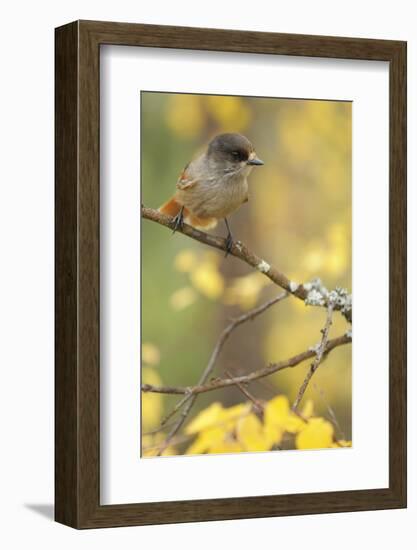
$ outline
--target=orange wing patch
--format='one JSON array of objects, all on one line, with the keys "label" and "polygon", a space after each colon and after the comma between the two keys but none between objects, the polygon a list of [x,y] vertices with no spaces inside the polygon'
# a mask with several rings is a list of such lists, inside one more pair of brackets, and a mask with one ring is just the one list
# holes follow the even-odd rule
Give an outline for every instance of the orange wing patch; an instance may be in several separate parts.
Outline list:
[{"label": "orange wing patch", "polygon": [[179,179],[176,184],[176,187],[180,190],[186,190],[191,188],[196,184],[196,180],[193,180]]},{"label": "orange wing patch", "polygon": [[196,184],[197,180],[190,178],[188,174],[187,175],[187,170],[188,164],[184,169],[180,175],[176,184],[176,187],[181,190],[185,190],[190,188],[194,186]]}]

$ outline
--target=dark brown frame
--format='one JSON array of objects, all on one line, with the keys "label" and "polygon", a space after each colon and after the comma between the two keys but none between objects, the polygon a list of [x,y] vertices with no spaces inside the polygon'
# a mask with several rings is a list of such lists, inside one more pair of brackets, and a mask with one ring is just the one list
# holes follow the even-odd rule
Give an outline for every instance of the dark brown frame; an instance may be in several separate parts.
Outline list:
[{"label": "dark brown frame", "polygon": [[[397,508],[406,508],[406,42],[253,32],[86,21],[77,21],[56,29],[56,166],[56,400],[55,405],[56,471],[55,520],[76,528],[90,528],[306,514]],[[99,283],[99,53],[101,44],[108,44],[283,55],[387,61],[389,65],[390,91],[390,275],[389,456],[389,488],[319,493],[118,505],[100,505],[99,496]]]}]

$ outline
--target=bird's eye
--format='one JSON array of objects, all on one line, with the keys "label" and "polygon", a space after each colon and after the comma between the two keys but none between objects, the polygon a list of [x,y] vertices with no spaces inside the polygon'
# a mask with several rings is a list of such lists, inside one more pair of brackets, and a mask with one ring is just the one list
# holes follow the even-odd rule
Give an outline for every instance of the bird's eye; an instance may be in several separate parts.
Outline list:
[{"label": "bird's eye", "polygon": [[240,155],[239,151],[232,151],[232,154],[234,158],[239,159],[240,159]]}]

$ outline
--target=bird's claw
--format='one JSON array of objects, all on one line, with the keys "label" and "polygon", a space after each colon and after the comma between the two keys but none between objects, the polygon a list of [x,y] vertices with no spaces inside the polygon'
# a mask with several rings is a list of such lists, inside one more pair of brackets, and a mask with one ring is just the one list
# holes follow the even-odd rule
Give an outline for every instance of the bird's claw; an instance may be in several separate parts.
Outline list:
[{"label": "bird's claw", "polygon": [[225,258],[231,253],[233,248],[234,242],[231,234],[229,234],[226,238],[226,247]]},{"label": "bird's claw", "polygon": [[173,219],[173,223],[172,221],[173,229],[173,234],[178,230],[182,230],[184,225],[184,218],[183,213],[183,209],[182,207],[180,211]]}]

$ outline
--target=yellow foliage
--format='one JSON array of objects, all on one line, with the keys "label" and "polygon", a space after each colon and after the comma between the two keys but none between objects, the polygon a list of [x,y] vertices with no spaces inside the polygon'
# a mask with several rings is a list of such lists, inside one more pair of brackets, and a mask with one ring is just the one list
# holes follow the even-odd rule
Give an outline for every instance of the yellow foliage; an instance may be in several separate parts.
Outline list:
[{"label": "yellow foliage", "polygon": [[297,433],[305,427],[306,421],[312,414],[312,402],[308,400],[300,416],[291,411],[288,399],[287,397],[282,395],[274,398],[266,404],[264,414],[264,421],[270,432],[274,428],[282,432]]},{"label": "yellow foliage", "polygon": [[245,451],[237,441],[231,438],[226,438],[211,447],[211,453],[215,454],[234,453]]},{"label": "yellow foliage", "polygon": [[303,263],[304,267],[310,278],[318,273],[320,273],[325,264],[326,260],[326,254],[324,249],[322,245],[316,244],[312,244],[311,248],[307,249],[304,258]]},{"label": "yellow foliage", "polygon": [[153,344],[145,341],[142,345],[142,361],[147,364],[154,366],[158,364],[160,360],[160,353],[158,348]]},{"label": "yellow foliage", "polygon": [[287,397],[282,395],[276,397],[271,400],[266,404],[264,413],[265,423],[270,425],[285,426],[287,420],[290,413],[290,409],[288,399]]},{"label": "yellow foliage", "polygon": [[333,440],[334,430],[332,424],[322,418],[312,418],[296,436],[296,447],[299,449],[310,449],[329,448],[333,446]]},{"label": "yellow foliage", "polygon": [[243,403],[235,405],[226,409],[223,409],[222,414],[222,420],[225,424],[226,428],[231,429],[235,426],[234,422],[238,419],[246,415],[250,412],[251,408],[251,403],[247,402],[248,403]]},{"label": "yellow foliage", "polygon": [[[150,392],[143,392],[141,401],[142,415],[142,430],[145,432],[154,428],[159,424],[163,413],[163,397],[161,394]],[[160,376],[153,368],[144,366],[142,368],[142,383],[157,385],[161,385],[162,383]]]},{"label": "yellow foliage", "polygon": [[224,288],[224,281],[222,276],[213,262],[209,261],[206,261],[199,264],[190,274],[190,279],[195,288],[207,297],[214,300],[218,298],[222,295]]},{"label": "yellow foliage", "polygon": [[190,424],[185,428],[185,433],[192,434],[203,431],[208,428],[212,428],[214,426],[222,425],[222,429],[228,429],[234,427],[234,421],[240,417],[249,413],[251,407],[250,403],[236,405],[226,409],[219,403],[215,402],[198,414]]},{"label": "yellow foliage", "polygon": [[332,444],[333,449],[334,448],[338,448],[342,447],[343,448],[352,447],[352,441],[342,440],[338,440]]},{"label": "yellow foliage", "polygon": [[186,138],[192,138],[196,136],[200,133],[204,123],[204,116],[201,109],[201,104],[200,97],[196,95],[192,95],[172,94],[169,99],[167,115],[167,123],[171,130],[181,137]]},{"label": "yellow foliage", "polygon": [[210,427],[201,432],[190,447],[189,447],[186,454],[202,454],[208,452],[212,452],[212,449],[221,444],[225,436],[225,433],[223,429],[219,427]]},{"label": "yellow foliage", "polygon": [[197,295],[195,291],[192,287],[188,286],[177,290],[171,295],[170,299],[170,303],[173,309],[179,311],[184,309],[188,307],[194,303],[197,299]]},{"label": "yellow foliage", "polygon": [[287,396],[279,395],[265,404],[262,417],[255,414],[250,402],[244,403],[227,408],[223,407],[219,402],[212,403],[209,407],[199,413],[185,429],[185,434],[196,436],[194,440],[188,448],[186,454],[268,451],[281,443],[285,434],[289,437],[295,438],[296,448],[303,449],[350,446],[351,442],[342,441],[334,443],[333,436],[333,426],[327,421],[319,417],[312,417],[313,411],[313,404],[311,400],[307,401],[300,414],[292,413]]},{"label": "yellow foliage", "polygon": [[242,445],[244,450],[253,452],[256,451],[265,451],[270,449],[271,445],[265,435],[262,423],[255,414],[252,413],[238,420],[236,426],[236,438]]},{"label": "yellow foliage", "polygon": [[185,434],[194,434],[204,430],[214,425],[219,422],[223,408],[221,404],[217,402],[214,402],[208,407],[197,415],[188,425],[185,430]]},{"label": "yellow foliage", "polygon": [[190,272],[195,266],[197,262],[197,257],[195,252],[189,249],[184,249],[177,254],[174,261],[174,265],[177,270],[181,272]]},{"label": "yellow foliage", "polygon": [[251,116],[250,110],[242,98],[234,96],[206,96],[205,99],[206,104],[209,111],[217,122],[219,126],[218,131],[226,131],[241,132],[248,126]]},{"label": "yellow foliage", "polygon": [[243,310],[248,310],[254,307],[258,301],[259,295],[263,288],[271,284],[270,280],[260,273],[256,272],[243,276],[234,278],[229,287],[225,290],[224,297],[224,303],[231,305],[239,305]]},{"label": "yellow foliage", "polygon": [[215,402],[198,414],[190,424],[185,428],[185,433],[190,435],[194,434],[198,434],[196,439],[187,449],[186,454],[218,453],[227,452],[240,452],[245,450],[233,436],[232,432],[235,428],[238,421],[248,415],[251,407],[251,403],[241,404],[226,409],[219,403]]},{"label": "yellow foliage", "polygon": [[301,412],[301,417],[304,419],[309,419],[312,415],[313,417],[314,406],[313,401],[310,399],[308,399],[305,404]]}]

